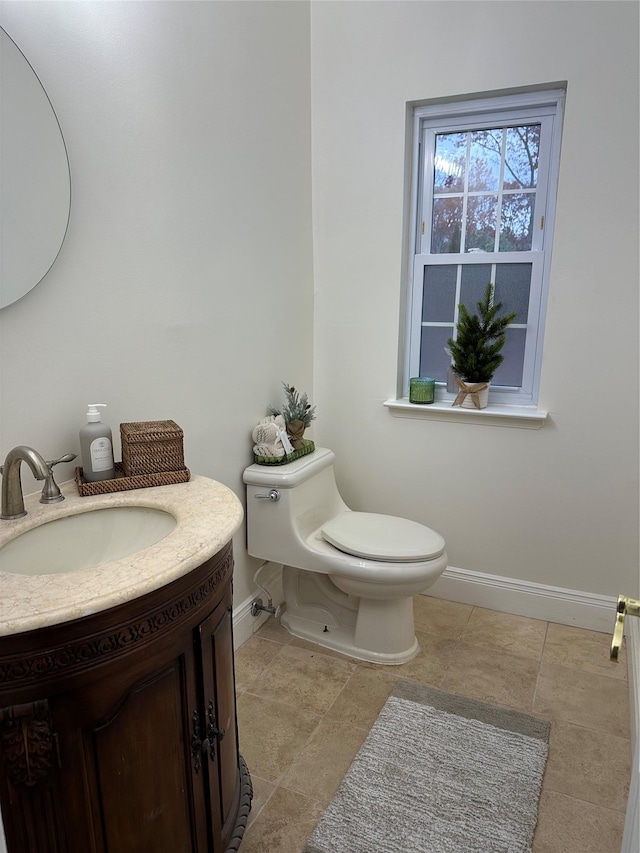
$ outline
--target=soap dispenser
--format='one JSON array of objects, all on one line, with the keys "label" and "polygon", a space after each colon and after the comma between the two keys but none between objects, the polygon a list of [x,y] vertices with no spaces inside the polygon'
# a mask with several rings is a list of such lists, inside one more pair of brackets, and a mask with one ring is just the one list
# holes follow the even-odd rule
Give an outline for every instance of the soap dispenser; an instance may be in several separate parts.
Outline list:
[{"label": "soap dispenser", "polygon": [[98,407],[106,407],[106,404],[88,404],[87,419],[87,424],[81,428],[79,432],[84,479],[88,482],[100,481],[114,478],[115,472],[111,429],[105,424],[101,422],[101,414]]}]

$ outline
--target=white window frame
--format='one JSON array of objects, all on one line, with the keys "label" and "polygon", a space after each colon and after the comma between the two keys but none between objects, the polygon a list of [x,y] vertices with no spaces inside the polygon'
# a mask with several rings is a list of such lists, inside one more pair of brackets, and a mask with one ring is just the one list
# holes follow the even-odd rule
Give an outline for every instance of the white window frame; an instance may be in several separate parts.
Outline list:
[{"label": "white window frame", "polygon": [[[407,398],[410,377],[419,376],[424,269],[428,264],[458,264],[454,325],[457,321],[461,266],[468,264],[487,264],[498,258],[501,263],[532,263],[532,273],[522,387],[490,389],[490,405],[535,406],[538,400],[551,260],[551,249],[555,220],[555,202],[559,173],[561,134],[566,90],[556,85],[551,88],[462,101],[422,105],[414,108],[409,261],[407,265],[407,332],[402,375],[402,396]],[[482,129],[493,126],[522,124],[541,123],[538,178],[531,251],[524,252],[429,254],[424,252],[431,235],[432,198],[431,185],[424,192],[424,186],[434,173],[433,152],[436,133]],[[436,401],[451,401],[454,395],[446,390],[446,384],[440,381],[436,385]],[[514,324],[514,328],[526,326]]]}]

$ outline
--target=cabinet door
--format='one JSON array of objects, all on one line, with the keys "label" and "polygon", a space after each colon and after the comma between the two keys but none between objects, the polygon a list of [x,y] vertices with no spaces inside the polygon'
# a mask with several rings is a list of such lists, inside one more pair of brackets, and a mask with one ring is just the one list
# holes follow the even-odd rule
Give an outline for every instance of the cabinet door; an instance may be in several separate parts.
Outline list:
[{"label": "cabinet door", "polygon": [[157,853],[204,853],[208,848],[204,793],[201,779],[196,773],[191,751],[192,733],[191,715],[198,702],[193,649],[191,644],[180,654],[134,684],[122,689],[122,684],[108,680],[101,691],[61,697],[54,708],[60,734],[60,752],[69,772],[61,780],[67,795],[65,808],[70,835],[79,845],[68,850],[82,849],[83,853],[139,853],[146,851]]},{"label": "cabinet door", "polygon": [[132,684],[111,675],[92,688],[2,710],[2,765],[8,790],[8,808],[4,814],[9,850],[18,853],[190,853],[208,852],[207,802],[203,782],[192,753],[192,712],[199,706],[197,673],[191,635],[184,651]]},{"label": "cabinet door", "polygon": [[110,719],[91,733],[105,850],[121,853],[196,851],[206,851],[206,822],[196,817],[197,801],[202,796],[202,784],[193,784],[189,708],[195,708],[196,701],[187,661],[182,657],[156,673],[153,678],[134,689],[126,696]]},{"label": "cabinet door", "polygon": [[207,764],[215,851],[226,850],[235,824],[240,793],[240,783],[236,715],[232,617],[230,594],[199,627],[203,682],[203,699],[209,734],[211,757]]}]

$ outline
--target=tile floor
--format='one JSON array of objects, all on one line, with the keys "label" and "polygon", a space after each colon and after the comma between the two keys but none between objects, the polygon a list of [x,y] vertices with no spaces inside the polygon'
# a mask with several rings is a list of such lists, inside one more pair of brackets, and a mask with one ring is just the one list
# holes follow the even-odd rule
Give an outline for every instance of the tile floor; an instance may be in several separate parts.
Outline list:
[{"label": "tile floor", "polygon": [[338,786],[398,678],[407,679],[552,720],[549,757],[544,779],[533,853],[620,853],[630,774],[631,746],[626,662],[623,649],[619,664],[608,661],[610,636],[419,595],[415,600],[415,626],[421,649],[416,659],[402,666],[383,666],[358,662],[293,637],[272,618],[235,653],[240,747],[251,772],[254,786],[253,809],[240,853],[299,853]]}]

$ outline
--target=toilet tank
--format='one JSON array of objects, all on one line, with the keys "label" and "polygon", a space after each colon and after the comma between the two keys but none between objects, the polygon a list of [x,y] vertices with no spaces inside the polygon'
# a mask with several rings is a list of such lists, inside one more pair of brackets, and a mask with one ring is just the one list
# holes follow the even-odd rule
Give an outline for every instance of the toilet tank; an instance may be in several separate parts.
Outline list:
[{"label": "toilet tank", "polygon": [[[285,465],[278,466],[252,465],[245,470],[243,479],[247,487],[247,504],[246,511],[248,552],[251,556],[300,568],[306,568],[310,557],[304,541],[327,521],[348,508],[340,497],[336,484],[333,468],[334,452],[324,448],[317,448],[314,452]],[[267,497],[271,489],[278,490],[279,500],[272,500]]]}]

